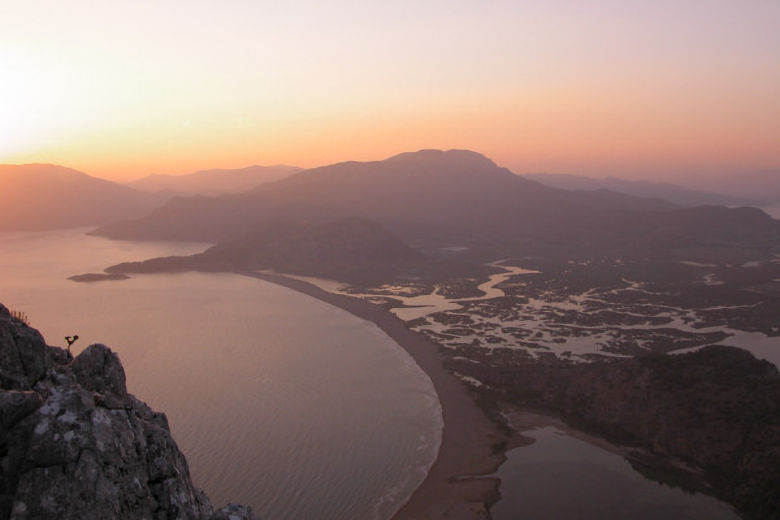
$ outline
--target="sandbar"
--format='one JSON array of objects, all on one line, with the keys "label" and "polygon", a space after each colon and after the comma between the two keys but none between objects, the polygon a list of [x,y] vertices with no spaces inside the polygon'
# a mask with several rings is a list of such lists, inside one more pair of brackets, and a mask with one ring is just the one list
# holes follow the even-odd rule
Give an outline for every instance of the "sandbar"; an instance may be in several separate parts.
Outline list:
[{"label": "sandbar", "polygon": [[438,351],[440,347],[421,334],[411,330],[399,319],[386,309],[362,299],[347,295],[330,293],[310,283],[276,274],[241,272],[240,274],[254,277],[292,289],[340,308],[358,317],[374,323],[409,353],[416,363],[431,379],[440,403],[444,425],[442,439],[437,457],[430,469],[426,478],[394,516],[393,520],[451,519],[458,520],[462,519],[489,518],[488,508],[499,499],[499,480],[491,476],[505,459],[504,453],[508,435],[488,418],[472,396],[465,384],[445,369]]}]

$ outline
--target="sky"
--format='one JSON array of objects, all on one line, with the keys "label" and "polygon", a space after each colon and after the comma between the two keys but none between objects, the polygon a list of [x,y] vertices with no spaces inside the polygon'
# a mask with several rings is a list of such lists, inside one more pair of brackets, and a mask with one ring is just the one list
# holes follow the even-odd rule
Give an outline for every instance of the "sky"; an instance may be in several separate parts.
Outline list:
[{"label": "sky", "polygon": [[665,180],[780,168],[780,0],[556,0],[534,1],[397,0],[393,2],[350,1],[148,0],[0,0],[0,163],[48,162],[64,165],[112,180],[127,180],[153,173],[185,173],[206,168],[282,164],[310,167],[345,160],[374,160],[421,148],[463,148],[478,151],[518,173],[548,172]]}]

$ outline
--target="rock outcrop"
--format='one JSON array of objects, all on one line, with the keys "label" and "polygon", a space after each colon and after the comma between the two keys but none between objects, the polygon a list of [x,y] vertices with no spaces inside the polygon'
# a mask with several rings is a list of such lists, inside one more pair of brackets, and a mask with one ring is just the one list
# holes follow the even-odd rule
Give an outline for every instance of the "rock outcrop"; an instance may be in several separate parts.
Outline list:
[{"label": "rock outcrop", "polygon": [[138,519],[247,520],[256,518],[249,507],[230,505],[215,511],[206,495],[192,484],[186,460],[171,436],[166,417],[163,413],[156,412],[127,392],[124,371],[117,355],[104,345],[91,345],[75,358],[66,350],[46,345],[40,333],[11,316],[6,308],[0,304],[0,519]]}]

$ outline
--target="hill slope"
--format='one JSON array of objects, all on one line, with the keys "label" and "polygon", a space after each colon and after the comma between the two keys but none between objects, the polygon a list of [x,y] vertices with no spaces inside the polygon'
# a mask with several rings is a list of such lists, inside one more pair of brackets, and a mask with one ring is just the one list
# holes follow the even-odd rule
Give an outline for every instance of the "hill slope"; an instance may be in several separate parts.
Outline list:
[{"label": "hill slope", "polygon": [[319,225],[298,221],[273,222],[246,235],[216,245],[199,254],[183,257],[157,258],[139,262],[127,262],[105,269],[110,273],[139,273],[179,271],[183,270],[226,271],[271,269],[290,273],[353,281],[380,280],[391,278],[400,272],[422,268],[426,261],[425,257],[376,224],[363,219],[350,218]]},{"label": "hill slope", "polygon": [[1,231],[28,231],[97,225],[104,224],[116,220],[136,217],[147,213],[167,201],[168,196],[143,192],[90,176],[76,170],[49,164],[28,164],[24,165],[0,165],[0,206],[2,210]]}]

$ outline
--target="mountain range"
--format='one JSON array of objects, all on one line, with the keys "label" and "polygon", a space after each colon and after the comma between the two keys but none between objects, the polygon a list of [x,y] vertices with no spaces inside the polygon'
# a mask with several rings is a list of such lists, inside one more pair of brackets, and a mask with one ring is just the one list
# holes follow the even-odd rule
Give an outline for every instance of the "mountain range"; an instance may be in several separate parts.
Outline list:
[{"label": "mountain range", "polygon": [[104,225],[114,221],[144,216],[176,196],[182,196],[229,193],[247,190],[260,184],[280,179],[301,169],[290,166],[251,166],[246,168],[205,170],[186,175],[153,175],[125,185],[95,177],[74,169],[52,164],[24,164],[20,165],[0,165],[0,205],[3,211],[0,221],[0,231],[30,231]]},{"label": "mountain range", "polygon": [[620,249],[639,251],[698,246],[763,247],[780,242],[780,224],[755,208],[732,209],[710,206],[686,208],[659,199],[641,198],[607,190],[572,191],[553,188],[515,174],[478,153],[462,150],[424,150],[370,162],[345,162],[299,172],[276,182],[266,183],[244,193],[214,197],[177,198],[143,218],[103,226],[94,233],[114,239],[190,240],[220,242],[235,240],[275,221],[294,220],[323,223],[355,217],[377,223],[409,244],[443,249],[461,246],[476,260],[522,254],[567,254]]},{"label": "mountain range", "polygon": [[767,202],[763,205],[780,205],[780,169],[769,169],[765,170],[748,172],[737,174],[715,176],[707,181],[712,190],[723,193],[728,193],[736,196],[750,198]]},{"label": "mountain range", "polygon": [[[686,207],[658,198],[639,197],[606,189],[584,190],[563,190],[517,175],[480,154],[464,150],[421,150],[370,162],[345,162],[301,171],[293,167],[251,167],[235,170],[207,170],[173,178],[152,176],[164,183],[178,181],[180,191],[206,189],[229,191],[242,184],[255,186],[245,192],[173,197],[170,191],[146,192],[103,180],[68,168],[41,164],[0,166],[0,202],[5,210],[0,230],[31,230],[100,225],[93,233],[113,239],[192,240],[219,243],[253,242],[278,222],[311,223],[314,227],[355,218],[375,225],[406,243],[434,256],[443,251],[461,251],[458,256],[479,262],[513,255],[586,253],[621,249],[637,252],[695,246],[768,247],[778,242],[778,224],[756,209],[730,209],[713,206]],[[659,195],[664,185],[622,183],[641,188],[641,193]],[[673,193],[686,195],[688,204],[702,194],[675,188]]]},{"label": "mountain range", "polygon": [[562,189],[590,191],[599,190],[607,190],[639,197],[662,199],[683,206],[713,205],[734,206],[761,206],[766,201],[715,193],[695,190],[669,183],[647,181],[643,180],[630,180],[613,177],[595,178],[577,175],[538,173],[536,174],[522,174],[524,178],[534,180],[548,186]]},{"label": "mountain range", "polygon": [[0,206],[2,210],[1,231],[34,231],[50,229],[100,225],[114,220],[140,217],[170,199],[168,195],[145,192],[93,177],[73,169],[50,164],[28,164],[24,165],[0,165]]},{"label": "mountain range", "polygon": [[190,174],[180,175],[153,174],[126,184],[132,188],[149,191],[165,191],[181,195],[215,195],[225,193],[236,193],[248,190],[258,185],[268,182],[276,181],[301,170],[301,168],[286,165],[268,166],[253,165],[248,167],[235,169],[212,169],[198,171]]},{"label": "mountain range", "polygon": [[311,219],[323,222],[348,217],[358,217],[373,220],[406,239],[487,240],[514,238],[520,235],[542,235],[572,227],[572,218],[618,211],[668,211],[676,206],[664,201],[638,198],[606,191],[592,192],[572,192],[551,188],[516,175],[480,154],[461,150],[424,150],[419,152],[401,154],[382,161],[364,162],[345,162],[303,171],[276,182],[264,184],[244,193],[214,197],[177,198],[143,218],[105,226],[97,230],[95,234],[118,239],[202,240],[216,241],[243,234],[268,221],[280,218]]}]

